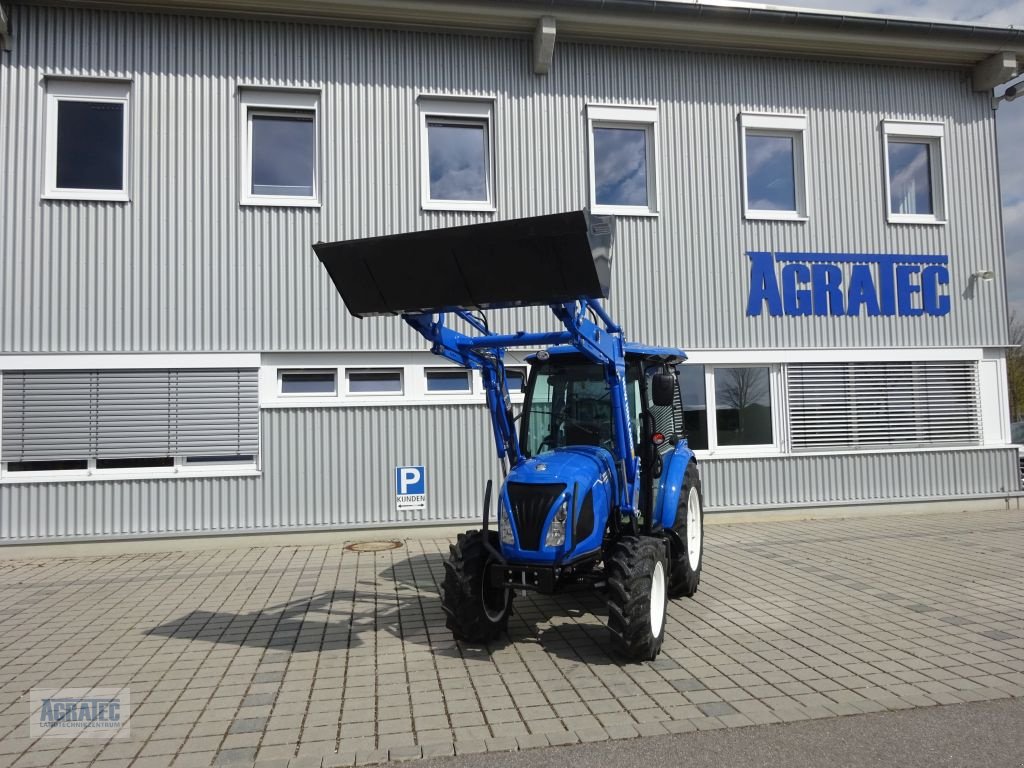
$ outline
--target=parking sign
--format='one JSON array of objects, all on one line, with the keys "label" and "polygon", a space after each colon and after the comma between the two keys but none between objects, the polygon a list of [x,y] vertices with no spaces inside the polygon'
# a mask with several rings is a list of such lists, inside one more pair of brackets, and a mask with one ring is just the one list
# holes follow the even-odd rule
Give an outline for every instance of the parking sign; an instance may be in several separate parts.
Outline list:
[{"label": "parking sign", "polygon": [[400,466],[395,468],[397,510],[420,510],[426,507],[425,481],[425,466]]}]

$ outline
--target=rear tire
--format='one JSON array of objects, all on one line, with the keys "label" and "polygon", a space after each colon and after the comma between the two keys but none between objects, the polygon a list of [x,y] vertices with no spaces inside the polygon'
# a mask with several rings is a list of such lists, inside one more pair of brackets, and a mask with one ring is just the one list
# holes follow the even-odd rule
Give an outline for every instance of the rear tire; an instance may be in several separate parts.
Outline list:
[{"label": "rear tire", "polygon": [[700,581],[703,559],[704,524],[703,515],[703,499],[699,472],[695,463],[690,461],[684,476],[684,486],[680,494],[673,530],[678,534],[681,546],[674,544],[672,553],[671,574],[669,586],[670,597],[692,597],[697,591]]},{"label": "rear tire", "polygon": [[633,660],[653,660],[658,655],[663,643],[666,623],[668,566],[663,538],[649,536],[623,536],[613,545],[605,564],[609,602],[609,626],[612,648],[621,655]]},{"label": "rear tire", "polygon": [[[458,536],[456,543],[450,545],[450,555],[445,564],[445,577],[442,587],[442,606],[447,616],[446,625],[452,631],[456,638],[471,642],[488,642],[496,639],[507,632],[508,619],[512,612],[513,591],[503,588],[493,589],[488,586],[486,578],[486,568],[492,558],[484,545],[484,531],[470,531]],[[499,546],[498,533],[488,530],[487,535],[493,548],[497,550]]]}]

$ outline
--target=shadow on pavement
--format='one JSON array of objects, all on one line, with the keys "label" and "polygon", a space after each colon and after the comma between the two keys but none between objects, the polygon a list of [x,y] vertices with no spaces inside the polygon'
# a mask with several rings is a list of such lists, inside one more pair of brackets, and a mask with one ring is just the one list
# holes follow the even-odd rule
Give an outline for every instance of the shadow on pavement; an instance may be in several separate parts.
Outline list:
[{"label": "shadow on pavement", "polygon": [[549,596],[535,595],[517,596],[507,639],[485,646],[454,641],[441,608],[439,583],[444,574],[442,558],[435,555],[415,554],[399,560],[378,572],[375,582],[357,578],[354,586],[314,594],[247,613],[198,610],[146,630],[144,634],[184,640],[264,648],[299,653],[354,648],[364,645],[363,635],[384,631],[404,641],[427,646],[437,656],[484,657],[511,642],[537,642],[548,652],[565,659],[590,664],[621,664],[609,654],[607,632],[603,620],[604,602],[600,595],[588,590]]}]

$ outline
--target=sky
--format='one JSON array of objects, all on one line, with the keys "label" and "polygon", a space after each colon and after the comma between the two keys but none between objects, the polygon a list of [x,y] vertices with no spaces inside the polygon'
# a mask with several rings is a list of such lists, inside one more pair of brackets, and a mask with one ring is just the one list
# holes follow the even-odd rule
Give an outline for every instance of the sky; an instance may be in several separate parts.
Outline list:
[{"label": "sky", "polygon": [[[1024,320],[1024,96],[1012,102],[1001,102],[997,112],[997,125],[1007,265],[1006,283],[1011,310]],[[840,11],[864,12],[1002,26],[1024,28],[1024,0],[776,0],[776,4]],[[1024,81],[1021,76],[1014,81]]]}]

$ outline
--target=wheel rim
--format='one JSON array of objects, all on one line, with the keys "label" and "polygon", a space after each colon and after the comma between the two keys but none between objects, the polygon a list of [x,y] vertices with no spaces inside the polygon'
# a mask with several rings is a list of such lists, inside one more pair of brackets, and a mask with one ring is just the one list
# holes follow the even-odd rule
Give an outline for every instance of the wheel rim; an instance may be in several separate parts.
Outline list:
[{"label": "wheel rim", "polygon": [[488,589],[485,578],[481,580],[481,601],[486,617],[493,623],[499,622],[504,616],[508,608],[510,597],[510,590],[506,588],[502,589]]},{"label": "wheel rim", "polygon": [[663,563],[659,561],[655,566],[652,576],[650,599],[650,623],[652,635],[655,639],[660,636],[664,620],[665,609],[666,581]]},{"label": "wheel rim", "polygon": [[702,519],[699,494],[696,487],[692,487],[689,492],[687,503],[686,538],[688,564],[691,570],[696,571],[700,563],[702,544]]}]

